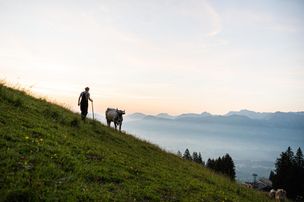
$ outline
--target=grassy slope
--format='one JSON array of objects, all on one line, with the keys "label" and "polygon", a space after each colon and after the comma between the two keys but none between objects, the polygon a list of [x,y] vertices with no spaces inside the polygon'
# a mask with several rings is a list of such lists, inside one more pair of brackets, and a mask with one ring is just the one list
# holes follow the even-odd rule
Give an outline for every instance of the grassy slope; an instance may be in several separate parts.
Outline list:
[{"label": "grassy slope", "polygon": [[137,139],[130,135],[114,131],[98,122],[90,121],[86,123],[82,123],[77,115],[61,107],[27,95],[22,92],[5,87],[0,83],[0,201],[21,199],[33,201],[38,200],[76,200],[130,201],[269,201],[264,195],[242,187],[224,177],[218,175],[194,163],[181,159],[174,155],[165,152],[151,144]]}]

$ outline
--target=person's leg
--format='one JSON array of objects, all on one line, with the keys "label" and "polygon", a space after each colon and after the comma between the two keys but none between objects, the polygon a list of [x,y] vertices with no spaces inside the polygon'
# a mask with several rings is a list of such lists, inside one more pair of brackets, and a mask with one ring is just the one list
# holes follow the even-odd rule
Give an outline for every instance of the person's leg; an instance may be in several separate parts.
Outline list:
[{"label": "person's leg", "polygon": [[84,112],[83,116],[84,116],[83,120],[85,121],[88,111],[87,108]]},{"label": "person's leg", "polygon": [[85,120],[85,116],[86,117],[82,111],[81,114],[81,119],[84,120]]},{"label": "person's leg", "polygon": [[88,112],[88,104],[86,103],[81,103],[81,116],[82,120],[86,121],[85,120]]}]

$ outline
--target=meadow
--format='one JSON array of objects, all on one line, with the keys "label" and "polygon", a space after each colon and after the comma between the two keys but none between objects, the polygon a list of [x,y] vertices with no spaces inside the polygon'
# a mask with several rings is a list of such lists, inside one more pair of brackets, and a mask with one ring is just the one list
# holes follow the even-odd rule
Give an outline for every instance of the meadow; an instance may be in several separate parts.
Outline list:
[{"label": "meadow", "polygon": [[49,102],[44,99],[36,98],[23,91],[17,90],[0,83],[0,197],[0,201],[114,201],[241,201],[271,201],[265,194],[243,187],[234,181],[211,171],[195,163],[182,159],[174,154],[169,153],[150,143],[139,139],[129,134],[118,132],[97,121],[89,120],[82,122],[79,115],[61,106]]}]

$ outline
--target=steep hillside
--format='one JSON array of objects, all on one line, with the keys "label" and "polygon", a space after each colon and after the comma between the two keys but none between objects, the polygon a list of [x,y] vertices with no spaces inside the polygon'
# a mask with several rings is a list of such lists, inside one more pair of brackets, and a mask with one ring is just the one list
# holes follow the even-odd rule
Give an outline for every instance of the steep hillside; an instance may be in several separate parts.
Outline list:
[{"label": "steep hillside", "polygon": [[106,201],[256,201],[268,201],[267,197],[260,193],[244,188],[222,176],[216,174],[198,165],[161,150],[156,146],[137,139],[130,135],[117,132],[95,121],[81,122],[78,115],[68,110],[40,99],[33,98],[25,93],[0,85],[0,195],[0,201],[59,201],[91,200]]}]

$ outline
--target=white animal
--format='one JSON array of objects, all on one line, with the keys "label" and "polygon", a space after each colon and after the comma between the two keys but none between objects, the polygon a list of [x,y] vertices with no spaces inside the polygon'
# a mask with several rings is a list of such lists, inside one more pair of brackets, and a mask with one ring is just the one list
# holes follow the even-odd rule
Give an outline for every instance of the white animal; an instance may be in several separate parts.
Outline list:
[{"label": "white animal", "polygon": [[125,112],[124,110],[115,109],[111,108],[107,108],[105,115],[106,115],[107,125],[110,127],[111,122],[114,122],[115,129],[117,129],[117,124],[119,127],[119,131],[121,131],[121,127],[123,119],[123,114],[124,116]]},{"label": "white animal", "polygon": [[273,189],[272,188],[268,194],[269,197],[273,199],[275,198],[276,190]]},{"label": "white animal", "polygon": [[286,191],[283,189],[278,189],[275,194],[275,198],[277,202],[280,202],[285,201],[286,197]]}]

